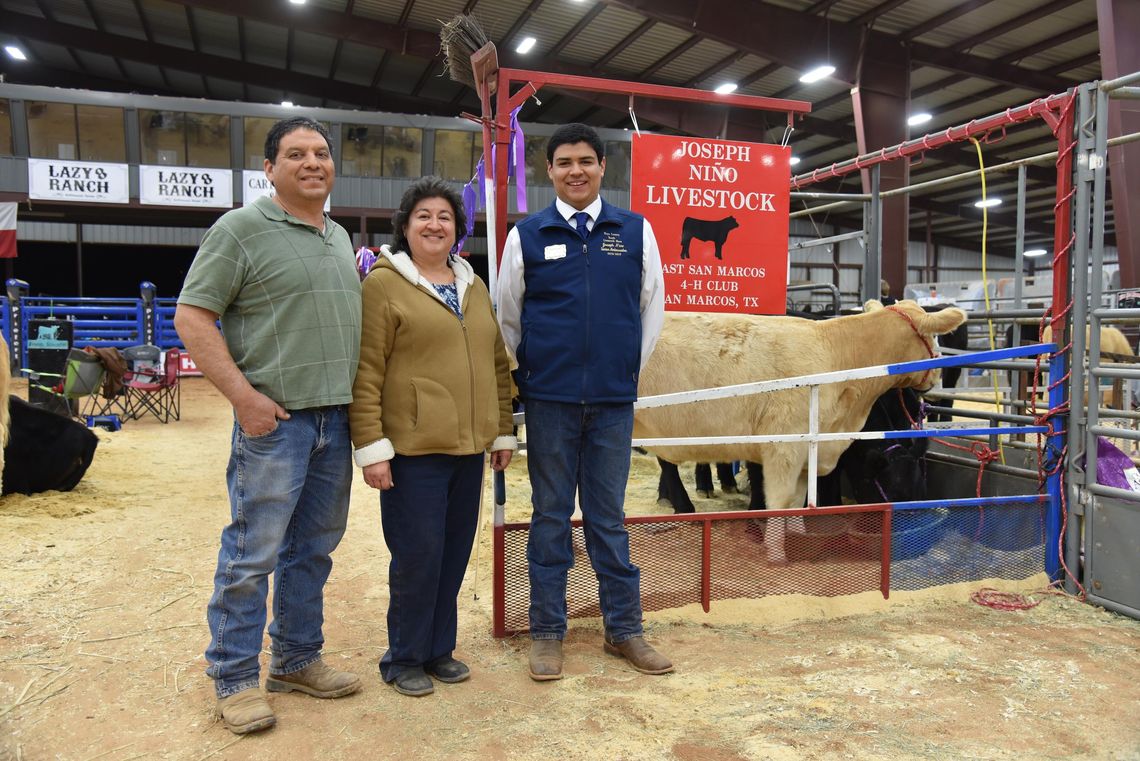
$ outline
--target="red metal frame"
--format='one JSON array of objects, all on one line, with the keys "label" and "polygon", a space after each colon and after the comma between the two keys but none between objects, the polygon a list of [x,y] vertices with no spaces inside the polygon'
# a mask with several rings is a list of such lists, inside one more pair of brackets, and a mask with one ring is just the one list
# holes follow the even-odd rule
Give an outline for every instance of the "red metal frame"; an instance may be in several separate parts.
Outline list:
[{"label": "red metal frame", "polygon": [[[808,114],[811,110],[811,103],[803,101],[730,94],[723,95],[704,90],[545,72],[511,69],[499,69],[496,92],[497,106],[494,118],[484,109],[484,155],[491,156],[487,135],[493,125],[496,146],[494,175],[496,186],[496,199],[504,199],[496,203],[495,216],[496,246],[494,267],[500,262],[506,235],[507,215],[506,211],[508,151],[510,145],[509,114],[546,85],[564,89],[629,95],[631,107],[635,96],[659,99],[729,106],[786,113],[790,127],[796,114]],[[512,95],[510,91],[512,83],[526,83]]]},{"label": "red metal frame", "polygon": [[[1074,193],[1072,163],[1076,142],[1074,132],[1076,99],[1074,93],[1064,105],[1058,122],[1051,124],[1058,142],[1056,203],[1055,207],[1053,273],[1053,293],[1051,325],[1055,343],[1062,348],[1068,344],[1065,318],[1071,307],[1069,292],[1069,258],[1074,239],[1071,221],[1071,200]],[[1068,370],[1062,368],[1062,375]]]},{"label": "red metal frame", "polygon": [[1074,96],[1072,91],[1036,100],[1026,105],[986,117],[889,147],[793,177],[791,181],[791,190],[797,190],[825,179],[840,177],[888,161],[920,154],[928,150],[965,140],[974,135],[986,134],[996,129],[1042,117],[1055,131],[1060,120],[1058,112],[1063,112]]},{"label": "red metal frame", "polygon": [[[1046,121],[1058,137],[1057,188],[1055,211],[1054,299],[1053,328],[1063,346],[1064,318],[1068,310],[1069,252],[1072,245],[1071,215],[1073,138],[1075,89],[930,135],[791,178],[792,190],[829,178],[843,176],[886,161],[905,158],[980,134],[1039,117]],[[700,90],[502,68],[497,74],[497,118],[489,113],[489,93],[480,92],[483,110],[484,154],[490,156],[492,135],[496,146],[494,174],[496,193],[495,223],[496,237],[495,264],[500,262],[506,235],[506,215],[508,151],[510,146],[509,113],[545,85],[598,92],[630,94],[631,107],[634,95],[691,102],[713,103],[787,112],[790,126],[796,113],[810,112],[809,103],[738,95],[722,95]],[[749,512],[627,517],[628,524],[702,521],[702,609],[709,611],[711,588],[710,569],[712,520],[738,520],[758,517]],[[883,512],[880,590],[886,600],[889,596],[890,576],[891,504],[765,511],[764,518],[869,512]],[[493,631],[495,637],[505,636],[504,525],[495,524],[493,531],[494,558]],[[513,96],[509,93],[511,82],[527,82]],[[526,527],[520,524],[511,524],[512,530]]]}]

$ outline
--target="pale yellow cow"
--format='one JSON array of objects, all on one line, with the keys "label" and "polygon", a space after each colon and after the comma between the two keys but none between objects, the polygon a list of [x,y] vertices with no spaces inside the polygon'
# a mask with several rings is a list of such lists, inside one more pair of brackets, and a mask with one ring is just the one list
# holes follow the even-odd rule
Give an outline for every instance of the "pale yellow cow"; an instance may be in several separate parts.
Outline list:
[{"label": "pale yellow cow", "polygon": [[[1110,354],[1125,357],[1134,357],[1135,353],[1127,338],[1118,328],[1103,325],[1100,329],[1100,342],[1099,351],[1103,354]],[[1042,343],[1052,343],[1052,338],[1051,326],[1046,325],[1042,332]],[[1091,333],[1090,326],[1086,326],[1086,351]],[[1114,406],[1112,399],[1114,394],[1108,392],[1107,406]],[[1120,361],[1108,358],[1104,358],[1102,363],[1112,364]],[[1084,403],[1088,405],[1088,394],[1086,388]],[[1121,406],[1127,408],[1129,403],[1125,399]],[[1107,401],[1102,401],[1103,405]]]},{"label": "pale yellow cow", "polygon": [[[887,308],[871,300],[862,314],[820,321],[780,316],[668,313],[661,337],[640,378],[639,397],[923,359],[937,352],[935,336],[952,331],[966,319],[966,314],[956,307],[929,314],[911,300]],[[805,388],[659,408],[639,409],[635,414],[635,438],[650,438],[782,434],[808,431],[809,391]],[[670,446],[651,448],[654,454],[670,462],[744,460],[763,463],[765,503],[773,509],[802,507],[806,496],[808,449],[807,443],[729,444],[708,447]],[[923,372],[823,385],[820,391],[819,432],[860,431],[875,400],[892,387],[918,387],[923,391],[937,383],[937,372]],[[820,443],[818,463],[820,475],[830,473],[850,441]],[[782,538],[767,544],[769,559],[779,563],[784,559]]]},{"label": "pale yellow cow", "polygon": [[[1100,352],[1128,356],[1136,356],[1126,336],[1117,328],[1103,325],[1100,330]],[[1046,325],[1043,329],[1041,343],[1052,343],[1051,326]],[[1086,326],[1086,348],[1091,332],[1089,326]]]}]

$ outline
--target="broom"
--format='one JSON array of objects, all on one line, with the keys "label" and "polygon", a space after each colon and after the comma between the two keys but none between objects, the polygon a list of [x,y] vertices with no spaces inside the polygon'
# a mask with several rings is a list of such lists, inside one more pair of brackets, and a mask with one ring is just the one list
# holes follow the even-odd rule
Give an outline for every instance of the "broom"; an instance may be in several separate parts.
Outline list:
[{"label": "broom", "polygon": [[485,82],[492,93],[496,90],[497,82],[493,74],[497,69],[497,53],[494,45],[473,16],[459,13],[449,21],[442,24],[440,33],[441,47],[450,78],[455,82],[469,86],[479,92]]}]

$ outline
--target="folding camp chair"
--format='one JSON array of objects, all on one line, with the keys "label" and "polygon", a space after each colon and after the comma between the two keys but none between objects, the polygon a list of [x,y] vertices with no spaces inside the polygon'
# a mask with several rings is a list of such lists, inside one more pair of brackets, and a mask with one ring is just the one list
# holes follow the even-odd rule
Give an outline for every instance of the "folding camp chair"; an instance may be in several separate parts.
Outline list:
[{"label": "folding camp chair", "polygon": [[74,348],[69,351],[64,374],[62,393],[67,402],[72,417],[81,418],[84,397],[93,397],[100,391],[104,379],[105,369],[99,358],[93,353]]},{"label": "folding camp chair", "polygon": [[100,389],[103,383],[105,371],[103,364],[94,353],[74,348],[69,350],[62,373],[35,372],[24,370],[28,375],[30,386],[54,395],[57,399],[54,410],[61,413],[66,409],[66,414],[73,418],[82,419],[84,415],[84,397],[93,397]]},{"label": "folding camp chair", "polygon": [[128,366],[122,352],[113,347],[87,346],[83,351],[96,357],[103,370],[101,387],[97,394],[92,394],[89,401],[82,410],[82,416],[90,419],[111,418],[120,422],[127,418],[127,399],[122,376],[128,371]]},{"label": "folding camp chair", "polygon": [[[150,352],[143,356],[140,352],[136,352],[137,369],[133,369],[123,378],[127,401],[127,415],[132,419],[137,420],[148,412],[164,423],[180,419],[180,349],[174,348],[166,351],[161,364],[156,362],[152,365],[141,364],[148,360]],[[123,352],[131,363],[131,348]],[[158,347],[130,347],[138,350]]]}]

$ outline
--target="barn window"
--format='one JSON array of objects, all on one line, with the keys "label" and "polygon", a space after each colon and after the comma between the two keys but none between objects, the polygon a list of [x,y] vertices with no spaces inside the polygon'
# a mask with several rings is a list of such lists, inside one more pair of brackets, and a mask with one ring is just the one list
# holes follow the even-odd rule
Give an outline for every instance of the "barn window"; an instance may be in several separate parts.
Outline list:
[{"label": "barn window", "polygon": [[37,158],[117,162],[124,162],[126,158],[125,134],[122,108],[29,101],[27,105],[27,121],[31,156]]},{"label": "barn window", "polygon": [[435,147],[433,165],[433,173],[446,180],[467,181],[473,176],[475,164],[482,153],[482,133],[470,131],[437,130],[435,134]]},{"label": "barn window", "polygon": [[422,149],[422,129],[360,124],[343,124],[342,129],[342,155],[341,172],[345,175],[365,177],[419,177]]},{"label": "barn window", "polygon": [[142,109],[139,113],[139,130],[142,163],[150,165],[205,167],[227,167],[231,166],[230,151],[230,117],[225,115],[188,113]]}]

